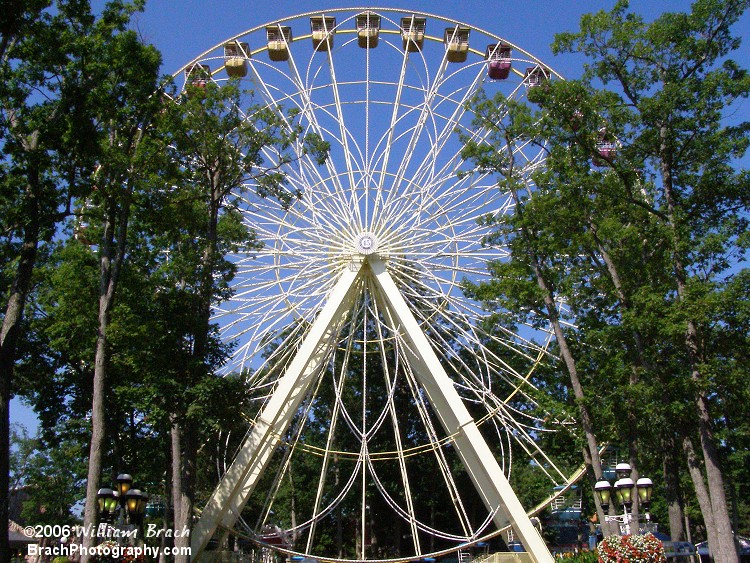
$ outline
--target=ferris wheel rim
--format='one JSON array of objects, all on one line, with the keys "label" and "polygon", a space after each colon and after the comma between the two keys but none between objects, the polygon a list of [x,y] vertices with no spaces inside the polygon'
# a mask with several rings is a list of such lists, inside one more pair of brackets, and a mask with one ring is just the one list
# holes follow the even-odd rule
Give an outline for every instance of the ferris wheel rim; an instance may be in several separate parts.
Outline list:
[{"label": "ferris wheel rim", "polygon": [[[454,297],[452,296],[460,290],[460,274],[459,255],[465,251],[459,240],[461,236],[468,236],[458,228],[459,224],[447,219],[442,228],[447,228],[451,233],[444,238],[455,244],[452,253],[445,253],[449,258],[446,263],[438,259],[430,260],[436,254],[425,251],[425,258],[419,257],[419,264],[423,266],[423,270],[406,265],[410,260],[396,255],[387,257],[395,263],[400,260],[404,264],[399,270],[407,280],[415,281],[415,277],[425,273],[434,277],[433,283],[440,289],[434,293],[436,297],[445,298],[447,304],[455,309],[460,309],[460,296]],[[369,8],[339,8],[322,11],[318,10],[290,16],[252,28],[229,38],[206,51],[182,67],[175,73],[175,77],[197,62],[212,59],[208,55],[220,49],[229,41],[236,41],[247,36],[261,31],[270,25],[278,25],[313,16],[343,13],[352,14],[348,21],[355,17],[357,11],[363,11],[412,14],[432,18],[457,25],[463,25],[474,31],[480,32],[486,36],[508,44],[534,62],[538,66],[548,70],[555,76],[560,77],[556,72],[532,55],[511,42],[491,33],[468,24],[426,12],[411,10],[401,10],[397,8]],[[305,279],[309,281],[302,281],[300,286],[295,288],[294,295],[287,293],[293,285],[285,285],[288,281],[285,277],[283,280],[279,271],[289,263],[284,262],[284,251],[277,249],[271,249],[269,255],[272,259],[271,270],[275,269],[276,279],[271,281],[279,288],[279,293],[284,295],[284,308],[290,312],[295,323],[292,334],[295,336],[304,333],[304,324],[310,322],[314,317],[313,312],[315,307],[310,307],[306,310],[298,306],[299,302],[294,300],[301,298],[303,293],[313,286],[322,272],[326,270],[321,261],[318,266],[305,270],[300,265],[299,279]],[[334,186],[333,190],[326,193],[322,198],[336,199],[348,189],[342,187],[347,178],[353,178],[352,174],[363,174],[368,165],[369,155],[368,151],[369,135],[363,144],[364,149],[357,144],[356,136],[346,127],[341,119],[341,136],[339,140],[341,144],[341,149],[347,156],[352,153],[347,141],[351,138],[353,143],[352,147],[358,151],[360,156],[365,155],[361,160],[361,170],[347,164],[342,170],[331,169],[327,175],[320,176],[314,186],[322,186],[331,181]],[[336,243],[344,246],[349,245],[353,248],[352,253],[366,255],[365,249],[361,245],[361,241],[366,237],[371,237],[369,244],[378,244],[385,233],[385,221],[374,229],[372,224],[357,217],[357,224],[346,230],[341,240]],[[437,139],[442,139],[447,126],[441,131],[437,124],[439,120],[444,120],[450,124],[453,118],[446,114],[442,114],[432,107],[431,101],[427,101],[423,104],[404,104],[408,112],[426,114],[425,120],[433,120],[430,124],[434,130],[429,132]],[[280,242],[281,246],[291,248],[300,239],[295,239],[299,234],[291,230],[283,231],[282,224],[286,227],[300,223],[304,232],[305,219],[300,215],[295,218],[293,214],[288,222],[284,217],[277,226],[276,240]],[[346,268],[346,258],[339,255],[335,266],[331,268],[325,285],[320,287],[312,297],[308,296],[304,298],[312,301],[313,305],[325,299],[326,293],[334,284],[336,276],[336,272]],[[300,105],[303,111],[319,111],[331,117],[341,113],[342,102],[337,99],[323,104],[318,103],[307,105],[308,100],[304,100]],[[395,186],[397,182],[416,185],[430,177],[429,172],[425,166],[421,179],[406,178],[404,170],[400,169],[394,171],[384,169],[380,171],[382,181],[392,176]],[[426,327],[435,322],[449,322],[448,314],[436,308],[428,310],[426,315],[419,316],[420,321]],[[295,80],[299,80],[300,88],[302,84],[314,84],[322,66],[311,72],[312,56],[307,67],[297,74]],[[467,330],[459,326],[465,322],[470,326],[472,313],[469,307],[450,314],[457,315],[461,318],[454,322],[454,328],[459,331]],[[436,192],[427,196],[435,195],[435,202],[424,204],[426,208],[433,206],[444,211],[458,205],[458,201],[440,200]],[[478,386],[483,384],[481,378],[486,377],[482,375],[475,382],[467,381],[463,383],[466,397],[474,392],[481,401],[481,394]],[[433,226],[422,227],[423,233],[416,229],[409,233],[411,248],[415,248],[413,240],[418,240],[420,236],[425,236]],[[276,102],[292,100],[299,92],[290,92],[279,98],[269,94],[269,105]],[[453,93],[441,94],[435,87],[435,97],[443,103],[455,103]],[[345,559],[341,560],[328,558],[307,550],[303,552],[288,552],[300,555],[308,555],[322,560],[339,561],[352,561],[352,559]],[[478,333],[474,335],[475,328],[470,328],[471,333],[467,332],[462,336],[470,342],[480,342],[484,335]],[[404,131],[396,140],[415,138],[414,131],[418,131],[417,135],[422,133],[418,128],[422,126],[417,124],[416,129]],[[398,338],[396,334],[386,337],[381,336],[377,341],[381,344],[392,343],[395,347],[398,343]],[[546,353],[546,349],[539,349],[529,346],[525,353],[529,355],[537,355],[539,359]],[[347,423],[356,436],[357,433],[353,422],[354,418],[346,413],[344,408],[342,416],[349,419]],[[335,76],[329,85],[324,82],[316,87],[320,92],[332,85],[338,87]],[[314,123],[308,127],[312,130],[319,130],[331,133],[323,124]],[[336,254],[321,245],[316,251],[320,257],[329,254]],[[500,401],[500,405],[506,403],[519,392],[520,383],[507,398]],[[503,341],[505,346],[513,348],[512,339],[518,335],[506,334],[507,340]],[[352,340],[349,345],[367,345],[368,341],[366,334],[362,340]],[[298,37],[294,37],[290,44],[310,39],[311,35],[303,35]],[[451,274],[448,280],[439,276],[435,272],[442,269]],[[383,406],[381,413],[377,418],[382,425],[386,416],[386,406]],[[377,456],[359,459],[360,464],[364,461],[370,465]],[[376,143],[390,144],[393,139],[382,137]],[[267,46],[253,51],[250,55],[254,56],[267,50]],[[355,102],[368,108],[371,102],[368,98],[367,101],[360,100]],[[267,309],[265,314],[270,316],[279,312],[272,307]],[[439,37],[425,35],[425,40],[436,41],[441,41]],[[276,361],[281,361],[281,369],[290,360],[277,357]],[[475,218],[470,216],[463,216],[460,221],[467,223]],[[368,304],[362,303],[363,315],[368,316]],[[425,86],[421,89],[409,86],[421,93],[427,94],[428,90]],[[221,66],[210,74],[214,77],[225,67]],[[370,561],[393,561],[394,557],[390,559],[366,559]],[[523,378],[527,383],[533,371],[529,371]],[[265,336],[273,334],[269,328],[263,328]],[[421,553],[414,556],[415,559],[422,558],[430,554]],[[258,64],[269,67],[273,66],[261,60]],[[501,406],[495,406],[491,409],[496,412],[501,411]],[[387,198],[381,205],[385,207],[390,203]],[[402,450],[398,452],[401,457],[409,450]],[[428,246],[436,243],[426,240],[424,244]],[[474,55],[483,55],[479,51],[471,50]],[[439,443],[450,442],[450,435],[448,437]],[[448,553],[459,548],[434,553]],[[446,170],[449,165],[445,164],[443,175],[447,176]],[[470,63],[481,67],[484,62]],[[394,559],[403,560],[410,558],[400,556]],[[444,360],[450,361],[449,355],[444,355]],[[363,430],[362,438],[366,441],[366,434]],[[428,291],[433,286],[423,285]],[[466,254],[470,252],[469,246],[466,246]],[[502,531],[500,530],[489,535],[493,536]],[[516,88],[522,88],[519,80]],[[368,352],[363,350],[362,355],[367,356]],[[369,66],[368,69],[368,77],[366,81],[369,85]],[[347,34],[355,31],[346,29]],[[406,211],[402,211],[401,217],[405,216]],[[257,256],[262,256],[263,252],[259,251]],[[352,186],[357,183],[350,180]],[[419,256],[413,253],[410,257]],[[269,386],[273,383],[262,383]],[[437,181],[441,181],[439,173]],[[294,339],[290,335],[289,342]],[[380,103],[388,104],[387,100]],[[394,192],[389,192],[388,198]],[[393,220],[392,214],[388,219]],[[456,152],[454,158],[459,157]],[[502,340],[498,336],[498,342]],[[294,80],[289,83],[295,84]],[[392,82],[388,85],[397,84]],[[393,266],[395,272],[397,267]],[[470,269],[469,273],[475,271]],[[529,163],[534,164],[530,159]],[[310,94],[311,90],[305,94]],[[326,450],[329,454],[331,450]],[[330,53],[326,56],[331,57]],[[470,266],[474,268],[479,266]],[[335,91],[334,95],[338,95]],[[429,154],[426,158],[430,158]]]},{"label": "ferris wheel rim", "polygon": [[[197,61],[204,59],[230,41],[235,41],[243,37],[264,29],[270,25],[277,25],[303,18],[324,14],[359,12],[395,12],[437,19],[442,21],[446,21],[480,31],[484,34],[496,40],[507,44],[550,72],[559,79],[564,80],[564,76],[523,48],[506,38],[471,24],[429,12],[411,8],[395,7],[365,6],[367,7],[337,8],[332,8],[320,10],[314,10],[283,17],[248,29],[231,36],[199,54],[172,73],[172,77],[176,78]],[[293,37],[292,42],[308,39],[309,36]],[[267,47],[252,51],[251,55],[266,51]],[[440,41],[436,36],[425,36],[431,40]]]}]

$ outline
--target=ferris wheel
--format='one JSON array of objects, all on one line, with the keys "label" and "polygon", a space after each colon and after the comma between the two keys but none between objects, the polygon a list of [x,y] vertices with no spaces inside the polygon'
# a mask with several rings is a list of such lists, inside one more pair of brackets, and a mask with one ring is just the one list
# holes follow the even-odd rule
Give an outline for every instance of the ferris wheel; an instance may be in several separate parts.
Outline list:
[{"label": "ferris wheel", "polygon": [[[551,68],[508,40],[465,24],[426,13],[370,8],[307,13],[262,25],[228,38],[184,66],[177,74],[187,87],[238,79],[260,105],[287,120],[291,109],[302,128],[330,143],[329,159],[321,166],[299,147],[298,159],[280,164],[294,198],[291,205],[242,193],[245,220],[263,246],[251,253],[231,256],[236,268],[232,298],[216,307],[215,320],[236,351],[227,372],[243,373],[259,400],[245,439],[222,470],[222,478],[192,534],[193,557],[200,556],[212,537],[228,531],[293,555],[323,559],[418,559],[472,545],[509,526],[537,561],[552,560],[529,516],[553,490],[565,490],[574,480],[574,469],[549,454],[543,444],[565,427],[540,406],[536,375],[541,366],[555,363],[548,350],[553,334],[541,321],[524,326],[489,325],[487,311],[464,293],[465,282],[489,281],[488,264],[509,259],[506,248],[488,243],[488,217],[499,219],[513,211],[513,201],[492,174],[477,170],[461,157],[462,138],[482,142],[489,132],[473,126],[470,102],[481,91],[524,103],[528,90],[559,76]],[[522,507],[510,483],[528,471],[540,477],[544,496]],[[543,149],[519,142],[509,147],[525,178],[544,163]]]}]

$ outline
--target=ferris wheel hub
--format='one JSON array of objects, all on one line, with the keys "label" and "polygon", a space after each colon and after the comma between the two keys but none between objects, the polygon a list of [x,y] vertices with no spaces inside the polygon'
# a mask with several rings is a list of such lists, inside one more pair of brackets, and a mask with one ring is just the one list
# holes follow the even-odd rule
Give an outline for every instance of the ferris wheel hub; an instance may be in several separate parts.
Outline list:
[{"label": "ferris wheel hub", "polygon": [[366,231],[356,236],[355,243],[356,250],[359,254],[367,256],[375,253],[378,249],[378,239],[372,232]]}]

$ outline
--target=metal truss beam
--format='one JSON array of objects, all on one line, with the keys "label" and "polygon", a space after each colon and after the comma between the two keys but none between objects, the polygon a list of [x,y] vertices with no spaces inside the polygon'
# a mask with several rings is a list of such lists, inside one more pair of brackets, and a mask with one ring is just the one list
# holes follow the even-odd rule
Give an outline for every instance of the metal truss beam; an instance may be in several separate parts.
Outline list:
[{"label": "metal truss beam", "polygon": [[362,269],[360,265],[344,270],[332,291],[327,302],[315,320],[283,376],[279,380],[269,401],[257,418],[251,431],[243,443],[237,456],[222,479],[202,512],[199,520],[192,531],[191,552],[193,560],[199,558],[220,524],[225,527],[233,527],[281,437],[285,432],[302,400],[320,373],[319,368],[323,365],[333,348],[342,320],[351,308]]},{"label": "metal truss beam", "polygon": [[378,287],[393,317],[401,325],[393,329],[399,329],[406,343],[406,352],[412,368],[447,434],[454,437],[455,448],[485,505],[493,513],[496,525],[501,528],[509,523],[518,535],[526,549],[538,563],[553,563],[553,558],[541,536],[530,520],[478,428],[459,395],[427,338],[405,301],[382,260],[372,258],[369,263]]}]

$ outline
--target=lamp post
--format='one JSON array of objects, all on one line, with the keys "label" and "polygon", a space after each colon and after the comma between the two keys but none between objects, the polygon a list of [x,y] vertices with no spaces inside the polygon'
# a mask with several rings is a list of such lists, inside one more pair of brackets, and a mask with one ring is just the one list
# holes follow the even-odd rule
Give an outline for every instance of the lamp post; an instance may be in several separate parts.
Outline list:
[{"label": "lamp post", "polygon": [[115,490],[105,487],[98,490],[97,497],[99,512],[101,521],[120,528],[134,527],[139,531],[149,496],[138,489],[132,488],[133,480],[129,474],[119,474],[116,479]]},{"label": "lamp post", "polygon": [[633,468],[627,463],[619,463],[615,469],[617,480],[613,487],[610,482],[602,478],[596,483],[594,488],[604,512],[608,511],[613,492],[617,503],[623,507],[623,516],[606,516],[606,521],[617,521],[620,525],[620,533],[631,534],[632,508],[635,490],[638,497],[639,506],[643,507],[647,522],[650,518],[649,510],[653,486],[651,479],[647,478],[639,478],[635,483],[630,477]]}]

